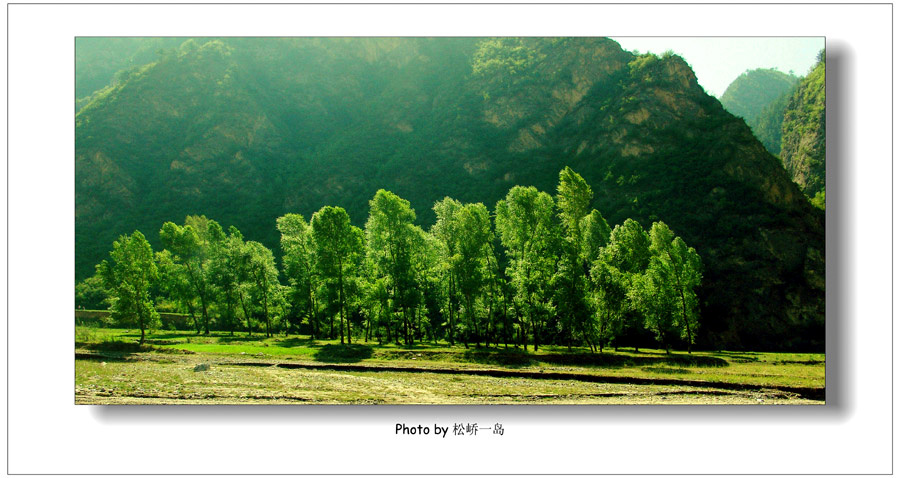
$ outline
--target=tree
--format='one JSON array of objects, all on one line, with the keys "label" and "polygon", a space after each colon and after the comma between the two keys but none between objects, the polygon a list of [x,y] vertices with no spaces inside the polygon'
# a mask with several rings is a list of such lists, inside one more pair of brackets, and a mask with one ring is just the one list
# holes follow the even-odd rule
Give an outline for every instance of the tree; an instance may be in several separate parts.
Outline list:
[{"label": "tree", "polygon": [[633,308],[644,317],[644,326],[655,334],[656,340],[664,345],[667,355],[670,351],[671,339],[675,332],[676,328],[674,317],[674,306],[675,298],[673,289],[667,281],[668,275],[665,266],[659,257],[653,256],[644,274],[636,274],[632,276],[628,295]]},{"label": "tree", "polygon": [[680,237],[676,237],[666,224],[660,221],[655,223],[651,227],[650,235],[651,243],[649,249],[653,256],[653,266],[654,276],[658,275],[668,294],[674,298],[670,306],[674,308],[674,326],[680,331],[681,337],[688,343],[688,352],[691,353],[691,346],[695,343],[699,321],[695,288],[700,285],[702,264],[699,256],[693,248],[689,248]]},{"label": "tree", "polygon": [[158,283],[161,291],[167,295],[169,299],[179,305],[182,311],[186,310],[190,316],[198,335],[202,332],[202,322],[196,315],[195,294],[184,264],[178,263],[173,259],[171,251],[165,250],[156,253],[156,261],[158,269]]},{"label": "tree", "polygon": [[251,282],[251,295],[262,313],[265,324],[267,337],[272,336],[271,323],[272,302],[276,302],[280,291],[280,285],[272,251],[260,243],[253,241],[248,241],[245,246],[249,258],[248,269]]},{"label": "tree", "polygon": [[[506,250],[509,261],[506,271],[512,282],[515,306],[528,318],[533,335],[534,351],[539,347],[542,321],[556,311],[550,300],[550,281],[556,268],[556,262],[559,239],[557,229],[553,217],[554,202],[551,196],[532,187],[514,186],[508,193],[505,199],[499,201],[496,206],[496,228],[500,236],[501,242]],[[525,340],[524,326],[519,328],[523,335],[520,342],[527,347]]]},{"label": "tree", "polygon": [[613,273],[607,268],[596,269],[596,274],[601,277],[595,277],[595,269],[597,261],[610,239],[611,230],[607,222],[595,208],[591,213],[582,218],[580,226],[582,237],[580,255],[580,259],[586,271],[586,283],[585,301],[592,314],[586,314],[585,328],[589,343],[596,341],[601,353],[605,340],[609,338],[610,326],[614,317],[612,311],[608,308],[611,304],[609,300],[612,293],[612,285]]},{"label": "tree", "polygon": [[231,226],[227,237],[219,227],[211,228],[211,237],[212,255],[209,266],[209,276],[210,282],[221,295],[221,301],[224,305],[225,323],[232,335],[238,322],[236,311],[238,304],[244,304],[242,283],[248,275],[247,264],[245,256],[245,246],[242,235],[236,227]]},{"label": "tree", "polygon": [[319,336],[318,321],[318,309],[315,292],[317,288],[317,280],[313,236],[311,227],[300,214],[288,214],[277,219],[277,227],[281,234],[282,257],[284,273],[288,280],[290,289],[288,293],[289,301],[294,308],[302,311],[309,324],[314,338]]},{"label": "tree", "polygon": [[607,248],[603,248],[591,267],[591,281],[593,286],[590,299],[594,313],[593,330],[601,351],[604,344],[615,339],[622,333],[624,326],[624,317],[627,310],[628,289],[629,285],[627,275],[611,264],[606,256]]},{"label": "tree", "polygon": [[214,292],[211,287],[207,273],[210,251],[209,232],[210,228],[220,227],[216,222],[208,219],[204,216],[188,216],[183,227],[170,222],[165,223],[160,232],[160,238],[164,248],[171,251],[173,261],[184,266],[184,271],[196,297],[200,302],[203,324],[205,333],[209,334],[209,310]]},{"label": "tree", "polygon": [[585,273],[588,266],[583,260],[583,251],[584,237],[582,228],[584,218],[588,215],[591,200],[593,196],[592,190],[585,180],[567,166],[560,172],[556,200],[559,218],[562,225],[563,236],[562,249],[565,259],[559,262],[555,280],[561,321],[560,325],[570,350],[575,331],[580,330],[583,340],[587,341],[593,350],[593,345],[588,329],[588,321],[589,315],[585,297],[587,287]]},{"label": "tree", "polygon": [[[375,279],[388,279],[385,283],[389,288],[394,307],[400,307],[404,340],[407,345],[412,344],[412,315],[419,302],[418,290],[414,265],[416,255],[421,253],[424,247],[423,239],[413,224],[416,217],[415,213],[407,201],[388,191],[382,189],[377,191],[370,203],[370,213],[366,225],[366,242],[368,259],[373,268]],[[399,344],[399,332],[396,338]]]},{"label": "tree", "polygon": [[[341,345],[344,341],[345,296],[344,285],[345,276],[353,274],[355,267],[363,252],[363,234],[360,229],[350,224],[349,216],[343,208],[330,206],[325,206],[313,215],[311,221],[316,253],[316,265],[319,273],[337,293],[336,303],[331,304],[337,307],[340,320],[340,331]],[[351,344],[350,330],[348,321],[348,329],[347,341]]]},{"label": "tree", "polygon": [[475,300],[481,295],[488,273],[488,258],[490,253],[489,246],[493,239],[490,216],[486,207],[481,203],[474,203],[465,205],[456,210],[457,234],[457,253],[453,260],[453,269],[458,280],[460,293],[464,296],[468,333],[463,343],[468,347],[468,337],[473,331],[477,347],[481,336],[475,314]]},{"label": "tree", "polygon": [[76,284],[75,291],[75,304],[77,309],[99,309],[106,307],[108,293],[103,284],[103,278],[96,274]]},{"label": "tree", "polygon": [[[599,260],[615,269],[609,277],[613,282],[608,284],[613,295],[618,294],[614,289],[621,286],[626,290],[626,295],[629,300],[622,304],[620,324],[616,324],[618,328],[617,335],[629,329],[642,328],[643,324],[639,321],[639,312],[635,302],[631,300],[636,297],[630,290],[637,285],[635,280],[643,275],[649,265],[651,256],[650,249],[650,238],[638,222],[628,218],[624,223],[615,227],[610,236],[610,243],[601,253]],[[616,349],[619,343],[616,339]]]},{"label": "tree", "polygon": [[146,328],[157,326],[159,318],[150,293],[151,287],[157,278],[157,270],[152,249],[142,233],[136,231],[130,236],[122,236],[114,242],[109,261],[104,260],[97,267],[97,274],[104,279],[104,287],[110,292],[111,318],[122,325],[135,325],[141,329],[140,345],[144,344]]},{"label": "tree", "polygon": [[441,246],[441,269],[447,279],[447,298],[448,336],[450,344],[454,346],[455,325],[454,320],[454,313],[458,308],[456,299],[458,286],[456,283],[453,268],[453,262],[457,249],[458,226],[456,212],[463,207],[460,202],[450,197],[445,197],[444,199],[435,203],[433,209],[436,215],[436,221],[431,230],[432,235],[438,240]]},{"label": "tree", "polygon": [[611,230],[607,222],[600,212],[594,209],[582,219],[580,228],[582,233],[581,252],[581,258],[586,264],[591,265],[596,261],[600,254],[603,247],[607,246],[610,240]]}]

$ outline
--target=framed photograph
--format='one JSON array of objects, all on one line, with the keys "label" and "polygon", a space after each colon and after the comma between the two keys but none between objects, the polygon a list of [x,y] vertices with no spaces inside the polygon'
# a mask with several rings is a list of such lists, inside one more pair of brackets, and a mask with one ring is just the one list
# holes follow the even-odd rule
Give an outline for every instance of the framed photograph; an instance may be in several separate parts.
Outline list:
[{"label": "framed photograph", "polygon": [[892,6],[885,4],[524,4],[124,4],[13,3],[7,7],[7,48],[7,217],[6,332],[7,473],[12,474],[553,474],[887,474],[893,471],[893,342],[892,299],[893,117]]}]

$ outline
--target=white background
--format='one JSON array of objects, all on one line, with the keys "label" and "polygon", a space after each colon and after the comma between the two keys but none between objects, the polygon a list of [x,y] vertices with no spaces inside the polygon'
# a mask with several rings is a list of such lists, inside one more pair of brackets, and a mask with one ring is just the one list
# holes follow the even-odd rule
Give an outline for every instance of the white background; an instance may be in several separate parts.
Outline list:
[{"label": "white background", "polygon": [[[9,5],[8,294],[8,397],[9,473],[401,473],[888,473],[892,471],[892,306],[891,302],[892,106],[892,7],[888,5],[819,5],[337,6]],[[685,36],[827,36],[829,66],[828,405],[824,407],[215,407],[114,407],[74,406],[73,330],[74,184],[73,146],[74,37],[80,35],[117,36],[171,35],[336,36],[394,35]],[[439,439],[394,436],[395,422],[450,425],[454,422],[504,423],[506,435]]]}]

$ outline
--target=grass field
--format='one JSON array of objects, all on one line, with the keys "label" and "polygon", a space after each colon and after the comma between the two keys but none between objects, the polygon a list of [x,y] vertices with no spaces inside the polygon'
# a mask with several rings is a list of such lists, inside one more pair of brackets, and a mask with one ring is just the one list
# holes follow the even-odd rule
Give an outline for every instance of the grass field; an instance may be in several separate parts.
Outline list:
[{"label": "grass field", "polygon": [[[692,354],[642,349],[638,352],[606,349],[603,354],[591,354],[589,350],[547,346],[538,352],[516,349],[420,344],[410,347],[361,343],[342,345],[330,340],[312,340],[304,336],[230,335],[218,332],[202,337],[189,332],[158,331],[148,336],[144,347],[138,347],[139,331],[78,326],[75,339],[76,363],[75,402],[81,404],[257,404],[261,403],[456,404],[518,403],[539,404],[824,404],[825,354],[799,354],[743,352],[696,352]],[[201,364],[209,370],[194,371]]]}]

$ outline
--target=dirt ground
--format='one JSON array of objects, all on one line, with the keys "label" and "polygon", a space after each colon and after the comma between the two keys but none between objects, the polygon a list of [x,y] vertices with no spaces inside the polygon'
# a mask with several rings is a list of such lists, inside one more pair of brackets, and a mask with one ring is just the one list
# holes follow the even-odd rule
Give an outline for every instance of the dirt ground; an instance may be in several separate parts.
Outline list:
[{"label": "dirt ground", "polygon": [[[76,360],[75,404],[657,404],[825,404],[821,401],[803,399],[798,395],[776,390],[729,390],[697,386],[587,382],[576,380],[566,380],[392,371],[354,371],[281,368],[273,365],[248,367],[229,363],[212,363],[196,356],[169,356],[124,361]],[[211,364],[209,370],[194,371],[199,363]]]}]

